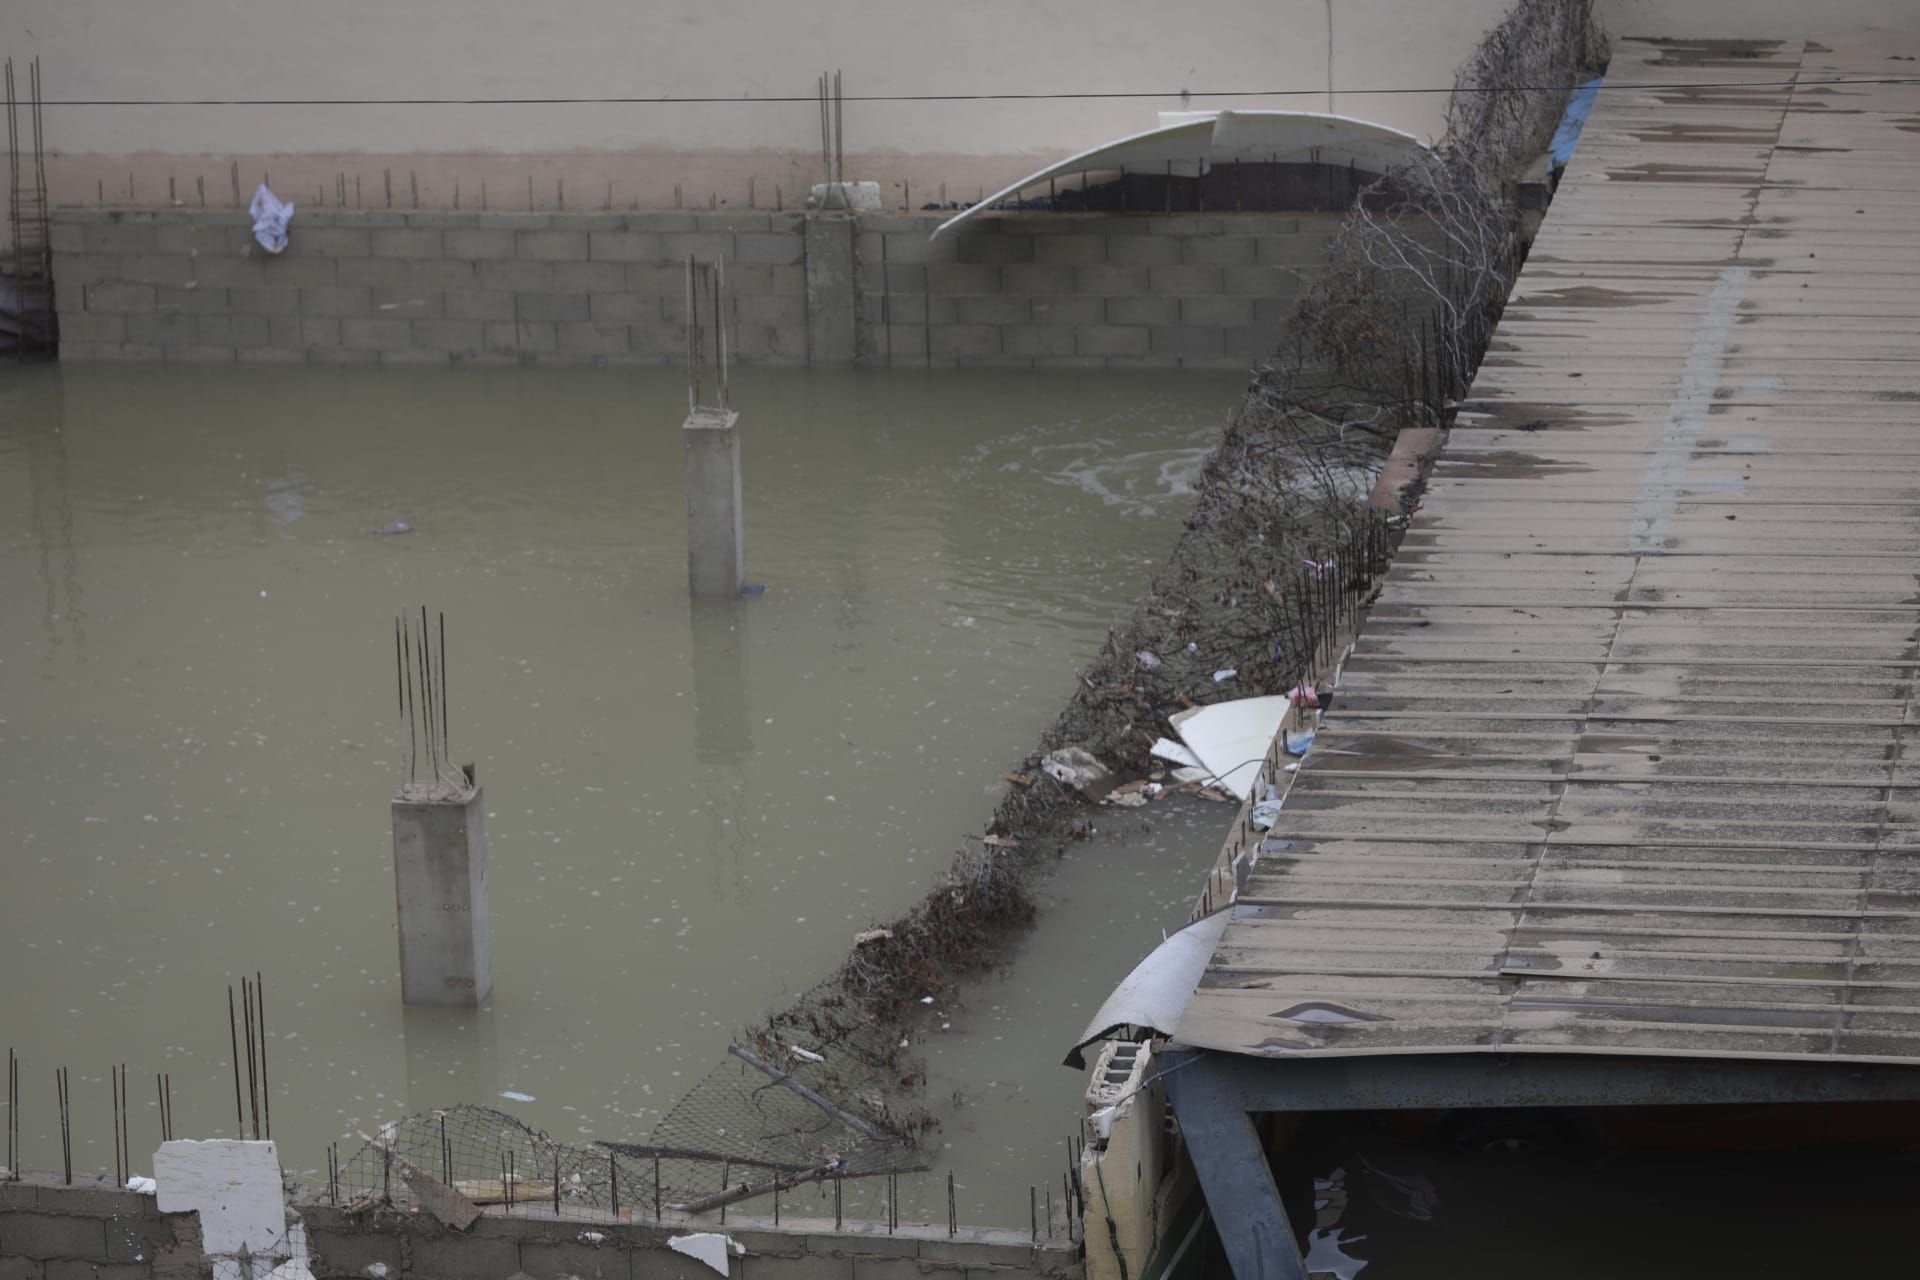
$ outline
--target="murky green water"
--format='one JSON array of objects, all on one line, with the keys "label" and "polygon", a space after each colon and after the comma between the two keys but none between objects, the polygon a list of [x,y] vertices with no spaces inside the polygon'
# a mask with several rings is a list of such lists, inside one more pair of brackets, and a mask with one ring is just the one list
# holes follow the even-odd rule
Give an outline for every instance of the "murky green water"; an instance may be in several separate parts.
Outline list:
[{"label": "murky green water", "polygon": [[[746,1021],[828,972],[857,930],[913,901],[992,808],[1002,773],[1057,710],[1073,674],[1170,545],[1191,474],[1235,393],[1238,379],[1203,375],[749,371],[735,385],[745,433],[748,561],[763,598],[695,614],[686,599],[678,432],[685,386],[670,370],[219,370],[71,367],[0,371],[0,958],[0,1036],[23,1054],[26,1162],[58,1164],[53,1067],[73,1068],[77,1163],[110,1168],[109,1064],[131,1066],[136,1154],[154,1145],[153,1072],[171,1072],[177,1132],[212,1136],[233,1128],[225,986],[242,974],[265,973],[276,1134],[293,1169],[319,1169],[326,1144],[406,1112],[458,1100],[496,1101],[559,1137],[641,1138]],[[454,753],[477,761],[489,812],[496,994],[480,1015],[404,1011],[399,1000],[387,804],[404,770],[393,704],[391,617],[419,602],[447,612]],[[973,1173],[975,1214],[1024,1221],[1027,1183],[1056,1181],[1067,1118],[1049,1116],[1029,1158],[1015,1136],[961,1140],[1007,1182]],[[1068,924],[1118,922],[1147,944],[1217,837],[1196,831],[1191,849],[1138,851],[1126,874],[1153,882],[1143,899],[1107,893]],[[1021,1041],[995,1075],[1054,1071],[1085,1010],[976,1032]],[[398,519],[414,534],[372,536]]]}]

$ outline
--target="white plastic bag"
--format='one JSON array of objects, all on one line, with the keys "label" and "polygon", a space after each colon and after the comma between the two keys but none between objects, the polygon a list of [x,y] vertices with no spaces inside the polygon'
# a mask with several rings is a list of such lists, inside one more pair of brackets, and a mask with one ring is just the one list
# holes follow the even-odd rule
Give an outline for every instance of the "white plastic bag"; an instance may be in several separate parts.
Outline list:
[{"label": "white plastic bag", "polygon": [[263,182],[252,198],[249,211],[253,219],[253,230],[256,241],[269,253],[278,254],[284,250],[288,242],[287,225],[294,213],[294,206],[290,203],[282,203]]}]

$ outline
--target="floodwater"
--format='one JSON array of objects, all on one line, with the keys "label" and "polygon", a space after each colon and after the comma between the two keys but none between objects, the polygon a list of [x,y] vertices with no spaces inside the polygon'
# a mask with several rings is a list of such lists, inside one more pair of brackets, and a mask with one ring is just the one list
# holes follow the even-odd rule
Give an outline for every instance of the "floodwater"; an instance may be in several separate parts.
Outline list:
[{"label": "floodwater", "polygon": [[[273,1127],[289,1169],[315,1174],[327,1146],[410,1112],[459,1101],[493,1102],[559,1138],[644,1140],[661,1110],[719,1061],[737,1029],[831,971],[858,931],[915,901],[991,813],[1003,773],[1058,710],[1074,675],[1171,546],[1198,463],[1238,390],[1237,377],[1193,374],[744,371],[734,383],[743,426],[749,574],[762,597],[694,611],[686,598],[679,432],[685,382],[670,370],[192,369],[76,366],[0,370],[0,1036],[22,1054],[25,1163],[58,1166],[54,1067],[73,1069],[75,1165],[111,1169],[110,1064],[130,1066],[135,1167],[157,1140],[154,1073],[169,1072],[179,1136],[220,1136],[235,1129],[226,986],[258,971],[265,980]],[[957,1172],[963,1221],[1026,1222],[1027,1185],[1057,1183],[1080,1081],[1056,1064],[1098,998],[1181,912],[1228,819],[1207,808],[1139,841],[1078,847],[1049,891],[1040,979],[1018,965],[960,1002],[930,1052],[949,1125],[934,1141]],[[446,612],[453,755],[477,762],[488,814],[495,994],[478,1014],[402,1009],[397,972],[387,803],[406,774],[391,659],[393,613],[420,604]],[[1059,983],[1081,930],[1112,928],[1099,957]]]}]

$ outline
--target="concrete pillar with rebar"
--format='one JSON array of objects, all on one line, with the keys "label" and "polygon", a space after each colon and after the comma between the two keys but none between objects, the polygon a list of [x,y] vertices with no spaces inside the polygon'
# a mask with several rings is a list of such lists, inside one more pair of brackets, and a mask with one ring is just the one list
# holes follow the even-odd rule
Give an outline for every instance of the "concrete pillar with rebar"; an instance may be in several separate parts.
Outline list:
[{"label": "concrete pillar with rebar", "polygon": [[396,618],[397,703],[407,724],[409,776],[392,802],[392,833],[403,1002],[410,1004],[473,1006],[485,1001],[491,990],[491,945],[484,801],[471,764],[455,769],[448,747],[445,617],[440,615],[437,637],[430,629],[426,609],[420,609],[417,625],[411,612]]},{"label": "concrete pillar with rebar", "polygon": [[483,790],[477,785],[461,789],[443,783],[408,784],[392,802],[392,825],[403,1002],[410,1004],[473,1006],[483,1002],[491,991],[491,948]]},{"label": "concrete pillar with rebar", "polygon": [[[736,598],[745,584],[741,457],[737,414],[730,409],[723,268],[717,261],[702,269],[690,257],[687,266],[687,326],[689,413],[683,427],[686,502],[688,514],[688,563],[690,591],[695,598]],[[702,369],[709,350],[709,336],[703,332],[703,318],[711,324],[711,353],[715,363],[717,406],[702,405]]]}]

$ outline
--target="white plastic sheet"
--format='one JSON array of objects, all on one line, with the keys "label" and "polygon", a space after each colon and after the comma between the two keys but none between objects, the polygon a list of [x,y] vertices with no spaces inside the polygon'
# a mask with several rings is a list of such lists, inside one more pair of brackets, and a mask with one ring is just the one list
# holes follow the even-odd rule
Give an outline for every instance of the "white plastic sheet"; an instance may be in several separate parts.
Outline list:
[{"label": "white plastic sheet", "polygon": [[256,241],[270,253],[277,254],[283,251],[288,244],[287,225],[295,211],[293,204],[281,202],[263,182],[252,198],[249,211],[253,219],[253,231]]}]

